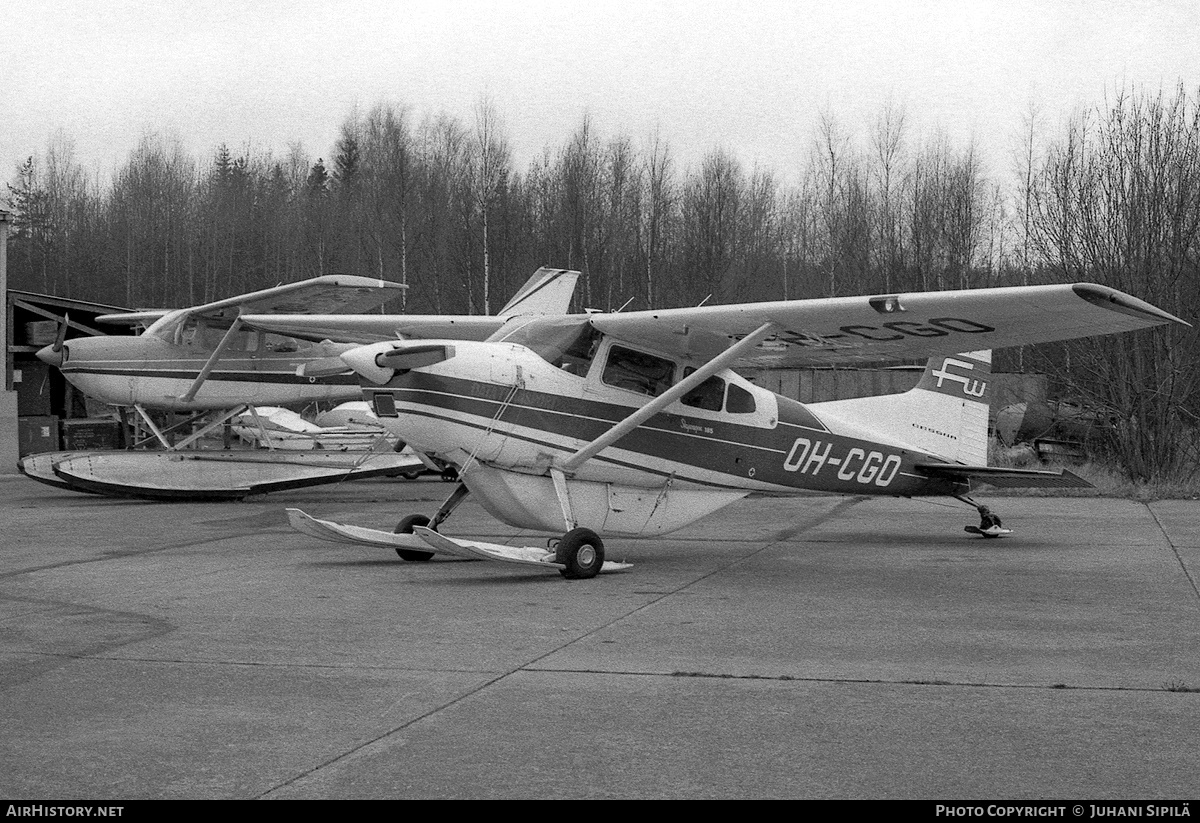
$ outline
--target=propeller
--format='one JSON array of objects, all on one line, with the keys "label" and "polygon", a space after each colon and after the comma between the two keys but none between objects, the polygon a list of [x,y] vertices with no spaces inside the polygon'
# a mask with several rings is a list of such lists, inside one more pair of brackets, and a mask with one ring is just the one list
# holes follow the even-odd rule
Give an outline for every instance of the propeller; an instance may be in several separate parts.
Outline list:
[{"label": "propeller", "polygon": [[64,312],[62,323],[59,326],[55,341],[51,348],[53,353],[61,353],[69,326],[69,313]]},{"label": "propeller", "polygon": [[69,314],[64,313],[63,319],[58,328],[56,338],[54,343],[39,350],[35,355],[41,360],[55,367],[61,367],[63,360],[63,352],[66,336],[69,326]]}]

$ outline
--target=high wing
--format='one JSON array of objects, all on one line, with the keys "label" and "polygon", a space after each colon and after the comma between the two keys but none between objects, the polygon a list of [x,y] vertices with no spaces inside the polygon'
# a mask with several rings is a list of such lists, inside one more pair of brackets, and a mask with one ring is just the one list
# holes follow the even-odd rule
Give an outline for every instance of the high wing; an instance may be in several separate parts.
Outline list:
[{"label": "high wing", "polygon": [[[274,287],[188,308],[187,314],[208,319],[216,326],[224,325],[242,314],[267,315],[272,314],[305,315],[365,312],[382,304],[395,297],[408,286],[376,279],[347,275],[326,275],[299,282]],[[131,324],[152,322],[175,310],[143,310],[133,312],[104,315],[97,318],[98,322]]]},{"label": "high wing", "polygon": [[1032,344],[1137,330],[1167,323],[1190,324],[1137,298],[1105,286],[1081,283],[739,304],[590,315],[590,322],[598,331],[657,352],[707,360],[768,322],[776,329],[757,346],[743,353],[731,367],[790,367],[925,358],[934,355]]},{"label": "high wing", "polygon": [[177,310],[173,309],[144,309],[139,311],[104,314],[97,317],[97,322],[109,324],[135,326],[140,325],[147,326],[160,319],[166,315]]},{"label": "high wing", "polygon": [[559,315],[568,313],[579,272],[544,267],[537,270],[497,315],[488,316],[444,315],[378,315],[324,314],[314,311],[302,316],[273,316],[247,312],[241,317],[245,325],[302,339],[317,340],[328,339],[345,342],[368,343],[399,338],[485,340],[500,328],[510,318],[527,315]]},{"label": "high wing", "polygon": [[329,340],[362,344],[402,338],[485,340],[504,324],[504,319],[497,316],[437,315],[264,315],[242,315],[242,322],[250,327],[287,336],[314,341]]}]

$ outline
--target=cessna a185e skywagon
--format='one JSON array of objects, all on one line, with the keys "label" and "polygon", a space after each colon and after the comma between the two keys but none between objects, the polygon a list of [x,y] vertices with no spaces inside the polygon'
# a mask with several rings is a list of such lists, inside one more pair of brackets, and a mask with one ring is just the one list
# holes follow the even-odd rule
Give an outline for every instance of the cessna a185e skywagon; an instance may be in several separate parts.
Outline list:
[{"label": "cessna a185e skywagon", "polygon": [[[975,481],[1001,487],[1088,485],[1070,473],[987,467],[990,349],[1130,331],[1184,321],[1127,294],[1094,284],[1074,284],[867,296],[614,313],[528,317],[511,319],[485,341],[415,340],[377,342],[346,351],[340,358],[358,373],[379,417],[412,447],[457,466],[460,484],[431,519],[420,513],[401,520],[394,534],[322,521],[289,509],[295,529],[336,541],[393,547],[406,560],[424,560],[438,552],[532,564],[580,579],[625,566],[606,562],[601,534],[631,537],[660,535],[676,530],[749,494],[785,495],[814,490],[850,495],[952,496],[978,508],[982,523],[967,529],[989,537],[1007,533],[996,516],[969,496]],[[731,370],[738,367],[834,365],[928,357],[924,373],[914,390],[897,395],[803,404],[753,385]],[[497,519],[516,527],[564,533],[552,551],[455,539],[437,533],[449,514],[469,492]]]}]

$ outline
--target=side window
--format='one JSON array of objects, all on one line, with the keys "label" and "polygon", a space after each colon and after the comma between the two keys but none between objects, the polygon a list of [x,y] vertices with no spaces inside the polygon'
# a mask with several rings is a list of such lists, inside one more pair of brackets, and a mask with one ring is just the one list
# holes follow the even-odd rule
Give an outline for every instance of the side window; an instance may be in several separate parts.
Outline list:
[{"label": "side window", "polygon": [[[202,319],[191,318],[183,325],[176,343],[208,349],[214,349],[222,342],[229,328],[212,327]],[[241,329],[236,331],[226,344],[225,352],[253,351],[257,348],[259,333],[253,330]]]},{"label": "side window", "polygon": [[739,414],[753,413],[757,409],[753,396],[747,391],[738,385],[730,384],[728,391],[726,411],[730,413]]},{"label": "side window", "polygon": [[[680,401],[683,405],[710,411],[720,411],[723,404],[725,392],[725,381],[719,377],[713,376],[706,380],[690,392],[682,397]],[[695,369],[689,369],[689,373]]]},{"label": "side window", "polygon": [[603,382],[612,386],[653,396],[658,396],[664,392],[672,385],[675,365],[672,361],[613,345],[610,349],[602,376]]},{"label": "side window", "polygon": [[176,328],[175,338],[173,342],[177,345],[191,346],[203,344],[199,338],[201,334],[200,330],[200,326],[194,317],[189,317]]},{"label": "side window", "polygon": [[311,342],[272,333],[267,333],[263,335],[263,346],[266,352],[290,353],[310,348],[314,345]]}]

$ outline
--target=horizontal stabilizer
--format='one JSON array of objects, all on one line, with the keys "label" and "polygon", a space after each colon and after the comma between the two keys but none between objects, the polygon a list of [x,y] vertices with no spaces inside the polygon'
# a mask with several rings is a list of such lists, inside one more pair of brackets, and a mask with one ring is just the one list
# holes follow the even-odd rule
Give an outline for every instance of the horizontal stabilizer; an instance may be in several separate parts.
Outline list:
[{"label": "horizontal stabilizer", "polygon": [[972,466],[948,463],[918,463],[915,468],[932,477],[956,480],[973,480],[989,484],[998,488],[1093,488],[1092,484],[1067,470],[1050,471],[981,466]]}]

